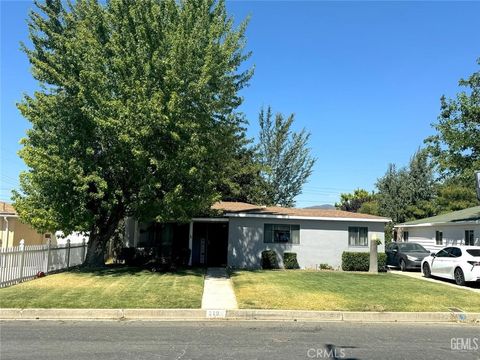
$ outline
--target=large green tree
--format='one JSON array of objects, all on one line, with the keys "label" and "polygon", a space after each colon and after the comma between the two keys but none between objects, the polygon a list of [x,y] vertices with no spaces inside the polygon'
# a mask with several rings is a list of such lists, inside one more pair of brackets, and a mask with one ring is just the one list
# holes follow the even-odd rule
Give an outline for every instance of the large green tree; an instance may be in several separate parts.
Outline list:
[{"label": "large green tree", "polygon": [[232,146],[231,153],[233,154],[226,163],[222,164],[223,168],[218,170],[225,175],[222,181],[219,183],[218,190],[223,201],[237,201],[258,204],[266,203],[263,191],[265,183],[261,173],[262,168],[259,157],[252,140],[246,137],[245,129],[241,129],[242,131],[235,132],[231,142],[227,142],[226,146]]},{"label": "large green tree", "polygon": [[260,161],[262,165],[263,189],[263,193],[264,203],[268,205],[277,205],[289,207],[295,204],[295,197],[301,193],[303,186],[312,173],[312,168],[315,162],[315,158],[311,155],[311,151],[308,145],[310,134],[304,128],[299,132],[294,132],[291,127],[294,121],[294,114],[287,117],[278,112],[274,117],[270,106],[266,111],[262,108],[259,115],[259,121],[260,129],[258,149]]},{"label": "large green tree", "polygon": [[376,198],[378,201],[378,210],[381,215],[390,217],[395,224],[434,215],[435,211],[432,202],[435,196],[435,185],[432,165],[425,150],[418,150],[412,157],[409,163],[408,167],[398,169],[394,164],[390,164],[385,175],[379,179],[376,184],[378,191]]},{"label": "large green tree", "polygon": [[[458,84],[466,90],[457,94],[455,99],[448,99],[443,95],[441,99],[441,111],[437,122],[432,125],[438,133],[429,137],[425,141],[442,177],[446,179],[454,179],[458,183],[469,188],[474,187],[474,170],[480,170],[480,71],[476,71],[469,78],[460,80]],[[480,66],[480,58],[476,61]]]},{"label": "large green tree", "polygon": [[206,0],[111,0],[105,3],[94,0],[79,0],[65,7],[61,0],[47,0],[30,13],[29,30],[33,46],[24,48],[32,66],[33,77],[39,82],[40,90],[25,97],[19,106],[21,114],[31,122],[20,155],[30,169],[20,175],[21,190],[14,194],[15,205],[21,217],[39,230],[90,231],[86,262],[88,266],[104,265],[105,243],[110,239],[122,218],[131,214],[141,219],[183,219],[206,209],[219,197],[219,189],[225,181],[224,165],[228,163],[242,124],[242,118],[234,113],[242,101],[238,93],[247,83],[252,74],[251,70],[241,71],[240,66],[249,54],[244,52],[246,22],[235,29],[222,1]]},{"label": "large green tree", "polygon": [[[480,170],[480,71],[476,71],[469,78],[460,80],[458,85],[466,89],[457,94],[455,99],[448,99],[443,95],[441,99],[441,110],[437,123],[432,124],[437,133],[426,139],[427,148],[433,158],[440,176],[440,182],[435,205],[438,213],[463,209],[472,206],[479,205],[476,197],[474,172]],[[476,61],[480,66],[480,58]]]},{"label": "large green tree", "polygon": [[342,193],[340,196],[340,202],[335,204],[337,209],[352,212],[359,212],[363,205],[367,203],[371,203],[375,201],[375,194],[359,188],[352,193]]}]

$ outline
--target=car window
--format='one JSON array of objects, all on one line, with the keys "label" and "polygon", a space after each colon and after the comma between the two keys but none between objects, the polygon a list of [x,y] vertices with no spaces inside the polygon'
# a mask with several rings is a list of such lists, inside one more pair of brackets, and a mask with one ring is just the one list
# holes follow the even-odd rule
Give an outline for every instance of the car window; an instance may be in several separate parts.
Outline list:
[{"label": "car window", "polygon": [[447,248],[440,250],[436,255],[436,257],[447,257],[449,256],[449,252],[451,248]]},{"label": "car window", "polygon": [[387,250],[389,251],[393,251],[394,249],[398,248],[397,244],[393,243],[390,243],[388,246]]},{"label": "car window", "polygon": [[480,249],[467,249],[466,252],[471,255],[475,257],[480,257]]},{"label": "car window", "polygon": [[403,252],[428,252],[424,247],[419,244],[415,243],[405,243],[397,245],[399,246],[399,250]]},{"label": "car window", "polygon": [[450,252],[449,252],[451,257],[459,257],[463,254],[462,253],[460,248],[452,247]]}]

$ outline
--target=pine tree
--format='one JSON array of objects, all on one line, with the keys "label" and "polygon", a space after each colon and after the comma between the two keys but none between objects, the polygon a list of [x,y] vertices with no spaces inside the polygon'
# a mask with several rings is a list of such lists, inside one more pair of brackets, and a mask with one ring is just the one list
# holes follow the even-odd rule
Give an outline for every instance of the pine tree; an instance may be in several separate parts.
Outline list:
[{"label": "pine tree", "polygon": [[291,127],[294,121],[294,114],[286,117],[279,113],[275,115],[274,121],[273,116],[270,106],[266,112],[262,108],[259,115],[260,134],[259,135],[259,153],[260,161],[263,167],[262,173],[264,181],[263,187],[264,201],[267,205],[276,205],[288,207],[294,206],[295,202],[295,197],[301,194],[303,186],[312,173],[312,168],[316,160],[310,155],[311,151],[308,145],[310,134],[304,129],[299,132],[292,131]]}]

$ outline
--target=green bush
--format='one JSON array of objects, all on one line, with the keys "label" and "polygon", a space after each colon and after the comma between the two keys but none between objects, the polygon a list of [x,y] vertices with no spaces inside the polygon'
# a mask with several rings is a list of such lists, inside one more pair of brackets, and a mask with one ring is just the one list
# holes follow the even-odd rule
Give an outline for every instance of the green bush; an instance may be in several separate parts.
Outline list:
[{"label": "green bush", "polygon": [[333,267],[326,263],[321,263],[319,266],[320,270],[333,270]]},{"label": "green bush", "polygon": [[[347,271],[368,271],[369,269],[370,253],[366,252],[343,252],[342,257],[342,270]],[[378,271],[384,271],[386,267],[386,253],[378,253]]]},{"label": "green bush", "polygon": [[266,250],[261,253],[261,263],[262,269],[279,269],[277,253],[273,250]]},{"label": "green bush", "polygon": [[283,256],[283,260],[285,269],[298,269],[300,268],[297,260],[297,254],[292,252],[285,252]]}]

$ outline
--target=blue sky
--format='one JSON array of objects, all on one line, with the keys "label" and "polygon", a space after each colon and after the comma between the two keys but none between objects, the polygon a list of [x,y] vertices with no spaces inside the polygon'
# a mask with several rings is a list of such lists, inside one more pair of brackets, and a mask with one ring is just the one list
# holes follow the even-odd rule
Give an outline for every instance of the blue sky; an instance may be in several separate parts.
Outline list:
[{"label": "blue sky", "polygon": [[[430,124],[436,121],[439,111],[439,99],[442,94],[452,97],[458,90],[458,80],[477,70],[475,61],[480,55],[480,30],[478,26],[479,2],[356,2],[233,1],[226,4],[237,21],[251,15],[251,21],[247,32],[248,48],[253,54],[247,65],[255,65],[255,74],[248,88],[242,91],[245,101],[241,108],[250,121],[249,134],[254,137],[257,132],[257,115],[261,106],[271,105],[274,111],[296,114],[296,129],[305,127],[312,133],[311,145],[314,156],[318,158],[312,177],[297,200],[298,207],[337,202],[340,194],[360,187],[373,191],[376,179],[384,174],[389,163],[404,165],[432,131]],[[15,105],[25,92],[30,94],[37,87],[29,72],[29,65],[24,54],[19,51],[19,42],[27,40],[26,17],[32,5],[30,1],[1,1],[1,77],[0,200],[8,200],[12,189],[18,186],[18,173],[25,168],[17,153],[20,139],[29,125],[20,115]]]}]

